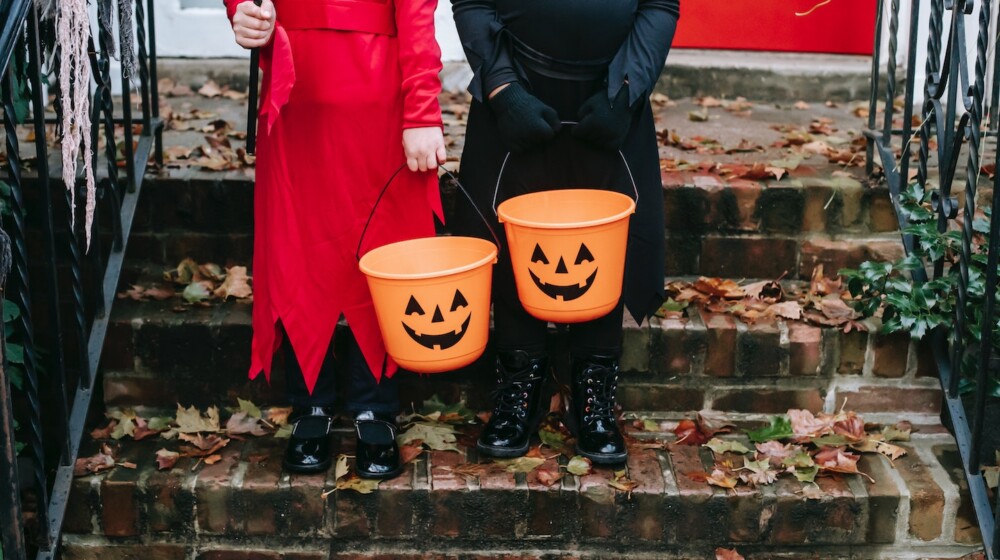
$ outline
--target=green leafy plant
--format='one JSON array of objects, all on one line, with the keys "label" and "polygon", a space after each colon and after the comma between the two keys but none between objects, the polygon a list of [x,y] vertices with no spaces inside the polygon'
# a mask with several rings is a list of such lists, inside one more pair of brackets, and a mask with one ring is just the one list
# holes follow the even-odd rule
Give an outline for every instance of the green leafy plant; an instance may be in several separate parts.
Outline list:
[{"label": "green leafy plant", "polygon": [[[866,261],[856,269],[844,269],[839,271],[854,299],[853,307],[867,317],[880,318],[882,333],[908,332],[915,340],[923,339],[933,329],[952,325],[958,313],[958,295],[960,283],[959,259],[962,251],[962,232],[955,230],[939,231],[935,212],[931,209],[931,193],[915,182],[900,194],[898,211],[907,219],[908,225],[903,232],[914,237],[913,253],[893,262]],[[987,257],[991,210],[987,206],[983,216],[974,219],[965,306],[961,310],[964,324],[962,336],[967,340],[967,351],[962,360],[962,374],[967,377],[973,377],[982,344],[982,328],[986,286]],[[913,281],[910,274],[940,261],[944,264],[944,272],[940,277],[924,282]],[[1000,349],[1000,321],[994,318],[995,323],[989,347],[994,354]],[[1000,382],[994,379],[991,383],[990,393],[1000,397]],[[970,391],[974,385],[967,378],[963,386]]]}]

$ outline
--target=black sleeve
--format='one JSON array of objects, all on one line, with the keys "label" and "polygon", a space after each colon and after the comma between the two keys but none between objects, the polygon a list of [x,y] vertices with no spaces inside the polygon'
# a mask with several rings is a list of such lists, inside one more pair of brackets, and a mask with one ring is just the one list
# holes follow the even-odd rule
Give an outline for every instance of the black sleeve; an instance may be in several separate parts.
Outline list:
[{"label": "black sleeve", "polygon": [[609,65],[609,101],[614,99],[627,78],[630,85],[630,94],[629,105],[633,105],[639,98],[650,94],[661,73],[671,46],[679,15],[679,0],[639,0],[639,5],[632,31]]},{"label": "black sleeve", "polygon": [[469,90],[478,101],[483,102],[488,94],[497,87],[504,84],[518,81],[506,42],[497,40],[504,25],[497,14],[495,0],[452,0],[454,18],[463,47],[474,74]]}]

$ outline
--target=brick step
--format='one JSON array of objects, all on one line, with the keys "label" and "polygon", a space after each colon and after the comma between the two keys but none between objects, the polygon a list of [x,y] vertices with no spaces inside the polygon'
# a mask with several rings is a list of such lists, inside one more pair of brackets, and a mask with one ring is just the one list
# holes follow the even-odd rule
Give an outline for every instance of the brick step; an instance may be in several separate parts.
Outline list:
[{"label": "brick step", "polygon": [[[712,467],[711,454],[706,449],[678,444],[650,450],[633,444],[627,465],[628,477],[639,485],[629,494],[611,489],[612,469],[600,468],[582,478],[569,474],[551,488],[538,483],[536,473],[514,474],[501,471],[466,478],[452,471],[461,464],[479,461],[475,451],[460,444],[460,452],[425,451],[399,476],[368,495],[342,489],[322,495],[335,487],[334,470],[310,477],[281,472],[283,440],[267,437],[232,442],[221,451],[222,459],[209,467],[184,458],[170,471],[156,471],[153,455],[159,447],[175,448],[175,442],[148,441],[123,443],[119,459],[138,466],[75,479],[64,526],[63,553],[69,559],[154,557],[172,559],[227,560],[241,558],[320,560],[330,558],[373,559],[516,558],[531,559],[610,558],[671,559],[710,558],[716,547],[734,547],[748,559],[960,558],[981,546],[956,447],[946,433],[920,432],[903,445],[909,453],[892,463],[880,455],[866,453],[858,467],[874,479],[874,483],[857,476],[817,478],[821,499],[806,499],[801,485],[789,476],[756,490],[723,491],[689,476]],[[336,434],[335,449],[351,455],[351,438],[344,429]],[[644,440],[672,441],[672,434],[635,433]]]},{"label": "brick step", "polygon": [[[620,403],[628,410],[681,411],[711,408],[749,414],[777,413],[792,408],[836,408],[845,399],[858,412],[890,414],[901,410],[935,419],[940,410],[940,393],[932,362],[926,349],[915,346],[906,335],[889,336],[814,326],[796,321],[761,321],[749,325],[729,315],[713,314],[690,307],[682,318],[654,319],[641,327],[629,321],[625,326]],[[230,302],[176,312],[177,299],[162,302],[118,300],[113,309],[102,362],[105,403],[110,406],[209,404],[238,396],[264,403],[282,402],[283,370],[279,353],[271,388],[262,380],[247,381],[251,328],[249,303]],[[480,361],[461,371],[424,377],[404,375],[405,394],[417,399],[437,392],[452,400],[461,398],[480,409],[488,408],[492,376],[488,352]],[[567,378],[564,356],[565,336],[552,329],[549,344],[560,358],[555,367],[561,378]]]},{"label": "brick step", "polygon": [[[706,271],[720,268],[723,260],[729,269],[741,270],[738,264],[730,264],[727,250],[774,238],[783,251],[778,255],[794,270],[800,255],[809,256],[805,246],[813,236],[845,244],[843,251],[863,249],[873,239],[895,240],[896,221],[886,187],[864,187],[859,181],[843,177],[794,179],[768,184],[738,179],[725,184],[717,176],[678,172],[664,172],[664,208],[668,239],[684,249],[673,253],[666,274],[698,274],[701,261]],[[252,254],[252,226],[253,170],[241,170],[222,173],[188,169],[169,169],[149,178],[141,196],[127,258],[171,265],[188,256],[201,261],[250,261]],[[452,208],[453,189],[445,187],[445,208]],[[752,268],[734,275],[761,277]],[[717,254],[711,240],[725,245]]]}]

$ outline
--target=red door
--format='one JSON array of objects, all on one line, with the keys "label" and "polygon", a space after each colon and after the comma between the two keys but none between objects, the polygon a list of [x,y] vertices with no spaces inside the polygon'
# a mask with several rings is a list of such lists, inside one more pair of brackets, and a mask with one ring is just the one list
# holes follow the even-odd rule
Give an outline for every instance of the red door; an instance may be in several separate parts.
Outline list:
[{"label": "red door", "polygon": [[685,48],[781,51],[872,55],[877,0],[682,0],[681,5],[681,17],[673,46]]}]

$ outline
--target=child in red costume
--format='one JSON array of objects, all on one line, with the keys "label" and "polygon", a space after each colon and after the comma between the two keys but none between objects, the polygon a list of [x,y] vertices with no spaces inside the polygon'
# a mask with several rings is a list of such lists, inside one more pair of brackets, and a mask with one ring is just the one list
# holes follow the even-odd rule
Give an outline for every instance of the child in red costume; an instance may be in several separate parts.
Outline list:
[{"label": "child in red costume", "polygon": [[441,215],[435,168],[446,159],[439,103],[441,61],[434,31],[435,0],[263,0],[259,7],[248,0],[224,0],[238,45],[261,49],[262,91],[259,120],[255,194],[254,298],[251,378],[262,372],[269,378],[274,351],[284,345],[288,391],[296,422],[284,462],[288,471],[322,472],[330,465],[329,430],[335,385],[331,344],[339,317],[345,316],[353,334],[344,362],[348,371],[347,410],[356,417],[358,471],[361,476],[387,479],[400,471],[392,418],[398,408],[398,393],[392,377],[397,368],[384,350],[367,284],[358,268],[355,253],[367,218],[383,185],[402,166],[407,166],[386,193],[365,236],[362,252],[394,241],[434,235],[433,214]]}]

